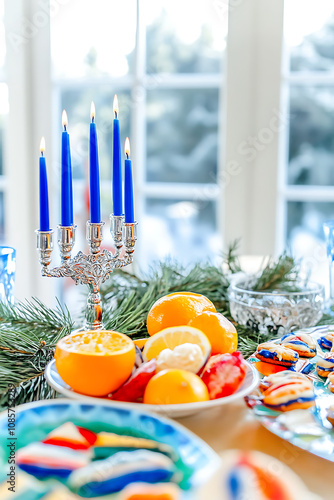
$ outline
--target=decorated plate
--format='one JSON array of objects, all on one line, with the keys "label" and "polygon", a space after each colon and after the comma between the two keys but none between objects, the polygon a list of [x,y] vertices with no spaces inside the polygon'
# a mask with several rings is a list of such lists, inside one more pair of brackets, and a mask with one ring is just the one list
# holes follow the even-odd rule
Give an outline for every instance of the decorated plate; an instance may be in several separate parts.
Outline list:
[{"label": "decorated plate", "polygon": [[61,378],[58,372],[55,363],[53,359],[48,365],[45,371],[45,376],[48,383],[52,387],[58,392],[68,397],[92,403],[96,401],[102,400],[105,405],[111,405],[114,407],[130,409],[140,409],[166,415],[175,418],[199,413],[208,409],[226,405],[237,400],[244,397],[255,389],[259,381],[259,375],[257,370],[252,364],[245,362],[247,366],[246,376],[240,388],[233,394],[223,398],[202,402],[180,404],[160,405],[151,405],[139,403],[132,403],[115,401],[105,398],[97,398],[83,395],[72,390]]},{"label": "decorated plate", "polygon": [[[312,408],[282,412],[271,410],[260,403],[255,405],[254,403],[259,393],[257,389],[245,399],[253,413],[266,428],[278,436],[303,449],[318,456],[334,462],[334,428],[327,419],[327,411],[330,406],[334,405],[334,395],[327,387],[326,380],[318,376],[316,372],[315,367],[317,360],[329,351],[324,350],[317,344],[317,355],[312,358],[300,358],[296,366],[296,371],[307,373],[309,378],[313,381],[315,397],[315,404]],[[316,340],[329,331],[330,327],[332,332],[334,327],[322,326],[295,331],[294,334],[303,333],[309,334]],[[265,365],[273,367],[278,365],[262,364],[256,357],[252,357],[247,360],[264,373]],[[261,379],[264,376],[260,374]]]},{"label": "decorated plate", "polygon": [[[110,402],[107,406],[102,402],[97,402],[93,404],[65,399],[56,399],[25,404],[15,408],[15,425],[9,428],[7,411],[0,414],[0,493],[1,491],[1,482],[7,480],[9,452],[8,443],[15,441],[15,453],[31,443],[41,442],[49,433],[63,424],[71,422],[77,426],[83,427],[92,433],[105,432],[111,432],[117,434],[135,436],[156,441],[174,450],[177,456],[174,460],[177,472],[181,475],[182,479],[179,486],[186,492],[184,498],[188,498],[191,489],[200,487],[215,473],[220,463],[218,455],[205,443],[199,438],[179,424],[163,417],[147,413],[143,408],[135,410],[128,408],[122,408]],[[45,489],[51,480],[39,482],[40,487]],[[35,477],[25,475],[35,481]]]}]

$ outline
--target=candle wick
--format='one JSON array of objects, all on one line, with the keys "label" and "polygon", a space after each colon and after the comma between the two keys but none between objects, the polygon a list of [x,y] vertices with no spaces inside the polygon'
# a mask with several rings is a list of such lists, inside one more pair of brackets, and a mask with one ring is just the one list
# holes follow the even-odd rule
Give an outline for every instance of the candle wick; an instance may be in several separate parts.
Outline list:
[{"label": "candle wick", "polygon": [[116,110],[114,111],[115,119],[119,118],[118,117],[118,112]]},{"label": "candle wick", "polygon": [[41,157],[44,157],[44,151],[41,151]]},{"label": "candle wick", "polygon": [[67,129],[67,127],[65,123],[64,125],[64,131],[68,130]]},{"label": "candle wick", "polygon": [[92,117],[92,123],[96,122],[95,121],[95,117],[93,115]]},{"label": "candle wick", "polygon": [[126,153],[126,159],[129,159],[129,155],[130,154]]}]

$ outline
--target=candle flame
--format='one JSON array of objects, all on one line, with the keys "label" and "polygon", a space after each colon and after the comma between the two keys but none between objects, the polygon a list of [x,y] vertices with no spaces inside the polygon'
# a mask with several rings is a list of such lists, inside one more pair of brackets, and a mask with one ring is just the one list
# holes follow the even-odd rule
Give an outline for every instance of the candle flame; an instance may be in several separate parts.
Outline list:
[{"label": "candle flame", "polygon": [[117,94],[115,94],[113,102],[113,110],[116,118],[118,116],[119,108],[118,103],[118,99]]},{"label": "candle flame", "polygon": [[43,155],[43,154],[45,151],[45,140],[44,135],[41,139],[40,146],[40,151],[42,155]]},{"label": "candle flame", "polygon": [[130,142],[128,136],[125,140],[125,154],[127,157],[128,159],[130,156]]},{"label": "candle flame", "polygon": [[94,121],[95,117],[95,105],[93,101],[91,103],[91,120]]},{"label": "candle flame", "polygon": [[62,124],[65,129],[68,125],[68,119],[67,114],[65,110],[63,110],[62,115]]}]

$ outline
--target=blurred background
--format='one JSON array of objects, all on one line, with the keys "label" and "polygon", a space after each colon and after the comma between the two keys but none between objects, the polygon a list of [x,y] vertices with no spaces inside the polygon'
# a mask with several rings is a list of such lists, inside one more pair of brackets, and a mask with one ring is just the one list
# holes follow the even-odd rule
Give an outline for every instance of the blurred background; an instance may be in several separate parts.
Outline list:
[{"label": "blurred background", "polygon": [[[322,227],[323,220],[334,218],[334,5],[332,0],[305,1],[293,0],[270,2],[265,0],[125,0],[121,2],[102,0],[0,0],[0,240],[17,248],[16,295],[20,298],[36,295],[47,301],[63,293],[62,285],[55,280],[40,279],[34,231],[38,226],[38,161],[40,136],[45,135],[53,229],[59,223],[61,118],[62,108],[68,112],[74,183],[75,217],[79,235],[75,250],[83,249],[85,222],[88,217],[88,140],[91,100],[95,101],[102,185],[102,214],[107,224],[111,209],[111,189],[113,94],[118,93],[122,142],[128,134],[131,141],[134,173],[136,218],[139,222],[138,248],[135,255],[136,265],[145,270],[155,260],[170,256],[186,264],[208,258],[217,263],[223,249],[236,238],[240,238],[240,252],[251,255],[276,254],[289,247],[297,257],[305,257],[305,264],[316,279],[326,280],[326,261]],[[112,245],[106,231],[105,247]]]}]

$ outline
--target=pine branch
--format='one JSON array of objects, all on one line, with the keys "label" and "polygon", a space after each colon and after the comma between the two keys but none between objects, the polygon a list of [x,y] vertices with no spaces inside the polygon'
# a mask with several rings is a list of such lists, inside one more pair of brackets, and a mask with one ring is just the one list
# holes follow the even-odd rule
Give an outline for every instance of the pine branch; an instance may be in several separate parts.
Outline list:
[{"label": "pine branch", "polygon": [[223,262],[226,266],[229,271],[234,274],[235,273],[242,271],[239,260],[239,257],[237,251],[240,243],[240,239],[236,239],[229,247],[226,253],[223,253]]},{"label": "pine branch", "polygon": [[255,283],[252,283],[252,290],[260,291],[278,289],[286,291],[299,291],[300,289],[296,284],[299,278],[300,264],[292,257],[284,253],[276,260],[271,259],[262,271]]},{"label": "pine branch", "polygon": [[55,346],[59,339],[68,334],[73,328],[74,324],[67,309],[63,309],[58,302],[56,309],[50,309],[36,298],[13,306],[0,303],[0,405],[4,406],[8,400],[8,385],[13,384],[16,388],[17,404],[42,398],[54,396],[54,392],[49,388],[44,378],[44,370],[47,364],[53,357]]}]

